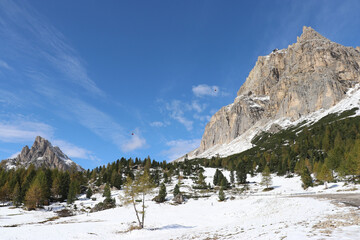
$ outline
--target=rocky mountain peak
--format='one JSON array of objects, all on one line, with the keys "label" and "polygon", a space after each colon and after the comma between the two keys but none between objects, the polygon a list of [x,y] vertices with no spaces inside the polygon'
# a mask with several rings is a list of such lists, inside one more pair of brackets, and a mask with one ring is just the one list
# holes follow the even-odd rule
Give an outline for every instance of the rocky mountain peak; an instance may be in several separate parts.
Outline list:
[{"label": "rocky mountain peak", "polygon": [[260,128],[271,121],[286,118],[292,121],[321,109],[329,109],[345,97],[348,89],[353,87],[360,82],[360,48],[346,47],[329,40],[310,27],[303,27],[303,33],[297,38],[297,42],[281,50],[276,49],[265,56],[259,56],[254,67],[250,72],[245,82],[240,88],[233,103],[222,108],[212,116],[211,120],[206,126],[199,148],[188,154],[189,158],[201,157],[204,152],[212,152],[215,156],[217,146],[228,144],[244,134],[250,129],[255,127]]},{"label": "rocky mountain peak", "polygon": [[41,136],[37,136],[30,150],[27,145],[23,148],[21,152],[16,158],[3,160],[0,164],[7,169],[22,167],[27,167],[33,164],[37,168],[41,167],[45,167],[53,169],[56,168],[60,170],[68,170],[75,166],[78,171],[83,171],[83,168],[75,163],[66,155],[61,151],[59,147],[53,147],[51,143],[47,140]]},{"label": "rocky mountain peak", "polygon": [[319,33],[313,29],[314,28],[304,26],[303,28],[303,32],[299,38],[298,36],[297,42],[303,42],[311,40],[325,40],[329,41],[328,39],[324,37]]}]

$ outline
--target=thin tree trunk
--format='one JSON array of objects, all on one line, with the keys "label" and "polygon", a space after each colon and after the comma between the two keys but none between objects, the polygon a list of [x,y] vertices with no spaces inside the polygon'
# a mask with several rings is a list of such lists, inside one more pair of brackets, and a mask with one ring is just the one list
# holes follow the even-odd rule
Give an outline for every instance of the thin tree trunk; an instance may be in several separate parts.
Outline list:
[{"label": "thin tree trunk", "polygon": [[143,198],[142,213],[142,229],[144,227],[144,223],[145,213],[145,193],[143,193]]},{"label": "thin tree trunk", "polygon": [[138,213],[137,209],[136,211],[135,201],[133,198],[133,205],[136,215],[139,225],[140,228],[142,228],[142,227]]}]

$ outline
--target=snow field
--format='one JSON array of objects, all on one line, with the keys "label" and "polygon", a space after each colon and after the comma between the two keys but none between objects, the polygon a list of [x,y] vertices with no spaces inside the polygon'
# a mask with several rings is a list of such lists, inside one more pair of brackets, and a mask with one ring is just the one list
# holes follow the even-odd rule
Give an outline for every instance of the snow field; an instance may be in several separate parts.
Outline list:
[{"label": "snow field", "polygon": [[[324,186],[317,186],[306,191],[301,188],[300,177],[286,178],[272,175],[274,190],[266,193],[262,192],[263,187],[258,184],[261,179],[261,174],[253,177],[248,176],[250,191],[246,194],[234,194],[232,190],[226,191],[227,200],[223,202],[218,201],[217,193],[212,193],[212,197],[195,199],[189,199],[186,203],[179,205],[172,205],[172,190],[177,181],[174,177],[172,183],[167,185],[168,201],[159,205],[150,200],[159,192],[157,188],[152,195],[147,196],[146,205],[145,229],[128,231],[130,225],[137,225],[134,211],[132,206],[120,206],[116,208],[94,213],[87,213],[80,210],[88,211],[86,207],[92,207],[98,202],[103,200],[102,194],[95,194],[96,200],[86,199],[83,194],[75,203],[78,209],[78,215],[58,219],[42,223],[48,219],[57,216],[53,211],[63,208],[65,204],[51,204],[52,211],[41,210],[35,211],[26,211],[9,207],[0,207],[0,239],[150,239],[158,240],[165,239],[360,239],[360,226],[349,226],[336,228],[332,233],[325,233],[313,226],[321,221],[325,221],[329,215],[335,214],[344,215],[355,209],[332,204],[327,200],[314,199],[310,197],[291,197],[290,194],[317,193],[321,192],[348,193],[347,189],[353,189],[360,186],[352,185],[346,186],[342,183],[328,184],[329,189],[324,190]],[[182,181],[181,191],[190,192],[190,187],[193,183],[190,178]],[[206,168],[205,174],[207,182],[211,182],[216,169]],[[122,194],[122,190],[112,191],[112,197],[116,198],[117,204],[122,204],[117,197]],[[224,175],[229,179],[229,171],[223,171]],[[230,196],[236,197],[230,201]],[[197,195],[201,195],[200,190]]]}]

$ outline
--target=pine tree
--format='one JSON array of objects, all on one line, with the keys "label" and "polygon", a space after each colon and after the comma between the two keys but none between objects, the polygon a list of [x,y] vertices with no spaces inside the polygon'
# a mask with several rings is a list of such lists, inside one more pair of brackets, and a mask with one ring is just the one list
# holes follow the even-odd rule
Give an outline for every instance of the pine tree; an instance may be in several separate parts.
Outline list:
[{"label": "pine tree", "polygon": [[206,189],[207,187],[205,180],[205,177],[202,172],[200,172],[196,183],[197,183],[197,187],[201,189]]},{"label": "pine tree", "polygon": [[260,184],[267,187],[266,188],[267,190],[269,187],[272,183],[272,178],[270,172],[270,170],[268,166],[265,166],[264,171],[262,173],[262,179]]},{"label": "pine tree", "polygon": [[166,188],[165,184],[163,182],[160,186],[160,188],[158,196],[156,197],[156,201],[159,203],[161,203],[165,201],[167,195]]},{"label": "pine tree", "polygon": [[[213,182],[215,186],[219,186],[223,185],[225,188],[226,190],[228,186],[228,182],[226,178],[221,171],[217,169],[214,175]],[[224,185],[223,184],[223,179],[225,179],[224,181],[226,182],[226,186]]]},{"label": "pine tree", "polygon": [[220,172],[219,169],[216,169],[213,179],[213,183],[216,187],[219,183],[219,179],[220,181],[219,176]]},{"label": "pine tree", "polygon": [[180,193],[180,189],[178,184],[176,184],[174,188],[173,193],[174,197],[175,197]]},{"label": "pine tree", "polygon": [[21,193],[20,184],[17,182],[15,186],[14,190],[12,194],[12,199],[14,206],[18,207],[20,206],[22,202],[22,198]]},{"label": "pine tree", "polygon": [[360,174],[360,139],[357,139],[354,144],[349,153],[347,154],[345,166],[346,170],[346,174],[353,175],[353,176],[356,175]]},{"label": "pine tree", "polygon": [[60,193],[61,197],[60,200],[63,201],[68,197],[70,182],[70,177],[68,172],[63,172],[65,173],[60,173]]},{"label": "pine tree", "polygon": [[37,181],[41,189],[43,199],[41,204],[43,205],[43,204],[47,205],[49,201],[50,197],[51,194],[49,185],[47,181],[48,181],[48,178],[46,176],[44,171],[43,170],[39,170],[37,174],[36,173],[35,181]]},{"label": "pine tree", "polygon": [[0,201],[4,204],[6,202],[10,200],[10,191],[9,184],[7,181],[6,184],[1,187],[0,190]]},{"label": "pine tree", "polygon": [[36,175],[36,173],[35,168],[33,164],[31,164],[26,171],[25,174],[24,180],[22,182],[21,186],[21,190],[22,198],[24,198],[26,194],[26,193],[30,187]]},{"label": "pine tree", "polygon": [[74,202],[76,199],[77,189],[77,185],[76,181],[72,181],[70,184],[67,198],[67,203],[70,204],[74,203]]},{"label": "pine tree", "polygon": [[109,184],[106,184],[104,189],[103,196],[103,197],[107,198],[111,198],[111,192]]},{"label": "pine tree", "polygon": [[25,200],[25,204],[29,211],[30,210],[34,209],[37,207],[43,206],[42,205],[42,203],[44,199],[44,194],[42,191],[39,181],[35,180],[32,184],[29,189],[26,193]]},{"label": "pine tree", "polygon": [[168,172],[164,171],[166,172],[163,173],[164,183],[168,183],[169,181],[168,176]]},{"label": "pine tree", "polygon": [[157,186],[159,186],[160,182],[160,178],[159,173],[157,170],[155,170],[153,175],[152,176],[152,182]]},{"label": "pine tree", "polygon": [[88,187],[86,194],[86,198],[91,198],[91,197],[93,194],[91,187]]},{"label": "pine tree", "polygon": [[231,184],[234,184],[235,181],[234,176],[234,171],[231,170],[230,173],[230,180]]},{"label": "pine tree", "polygon": [[225,200],[225,196],[224,189],[221,187],[220,189],[218,199],[219,197],[219,201],[224,201]]},{"label": "pine tree", "polygon": [[246,183],[247,174],[246,170],[246,166],[244,161],[240,161],[237,167],[236,172],[237,182],[240,184],[242,184]]},{"label": "pine tree", "polygon": [[301,177],[302,182],[303,182],[302,186],[305,190],[306,189],[311,186],[313,186],[312,179],[312,178],[308,169],[305,165],[302,170]]},{"label": "pine tree", "polygon": [[59,175],[55,177],[52,184],[51,193],[53,197],[53,198],[58,199],[61,197],[61,188],[60,184],[61,184]]},{"label": "pine tree", "polygon": [[323,164],[319,174],[318,173],[317,179],[322,181],[326,181],[329,182],[333,180],[332,174],[330,169],[327,166],[327,164]]},{"label": "pine tree", "polygon": [[220,185],[222,189],[226,190],[227,188],[228,190],[229,184],[225,176],[222,176]]}]

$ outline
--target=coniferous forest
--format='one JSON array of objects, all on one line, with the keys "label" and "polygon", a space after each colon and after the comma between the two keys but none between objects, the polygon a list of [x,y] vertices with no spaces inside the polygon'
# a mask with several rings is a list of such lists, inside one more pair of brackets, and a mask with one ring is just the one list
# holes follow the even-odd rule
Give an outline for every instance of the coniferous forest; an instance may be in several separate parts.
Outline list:
[{"label": "coniferous forest", "polygon": [[230,171],[230,179],[226,178],[218,168],[214,174],[213,186],[225,190],[231,187],[235,181],[240,184],[246,184],[247,173],[253,175],[262,172],[263,176],[267,172],[275,173],[280,176],[285,175],[290,177],[294,174],[300,175],[305,188],[312,185],[314,181],[319,183],[335,181],[340,178],[355,182],[359,182],[360,168],[360,117],[349,117],[358,109],[354,109],[343,113],[329,115],[312,125],[303,123],[297,126],[271,134],[265,132],[258,135],[252,141],[254,147],[244,152],[223,158],[219,157],[214,157],[210,159],[196,159],[190,160],[186,159],[182,162],[158,162],[148,157],[143,160],[137,158],[133,159],[122,158],[106,165],[97,167],[91,170],[83,171],[77,171],[75,166],[69,171],[62,172],[56,169],[51,170],[44,168],[35,169],[32,165],[26,169],[22,168],[7,171],[0,167],[0,202],[11,201],[15,207],[23,204],[29,209],[34,209],[58,201],[66,201],[70,204],[74,202],[77,194],[86,193],[88,198],[97,191],[100,186],[105,186],[104,192],[107,196],[107,202],[102,204],[113,206],[109,192],[111,188],[121,189],[129,182],[134,180],[137,172],[147,172],[154,187],[159,187],[159,195],[155,200],[160,202],[165,200],[166,188],[162,183],[169,183],[174,175],[182,179],[195,175],[193,189],[209,189],[213,188],[205,183],[203,173],[203,167],[223,168]]}]

